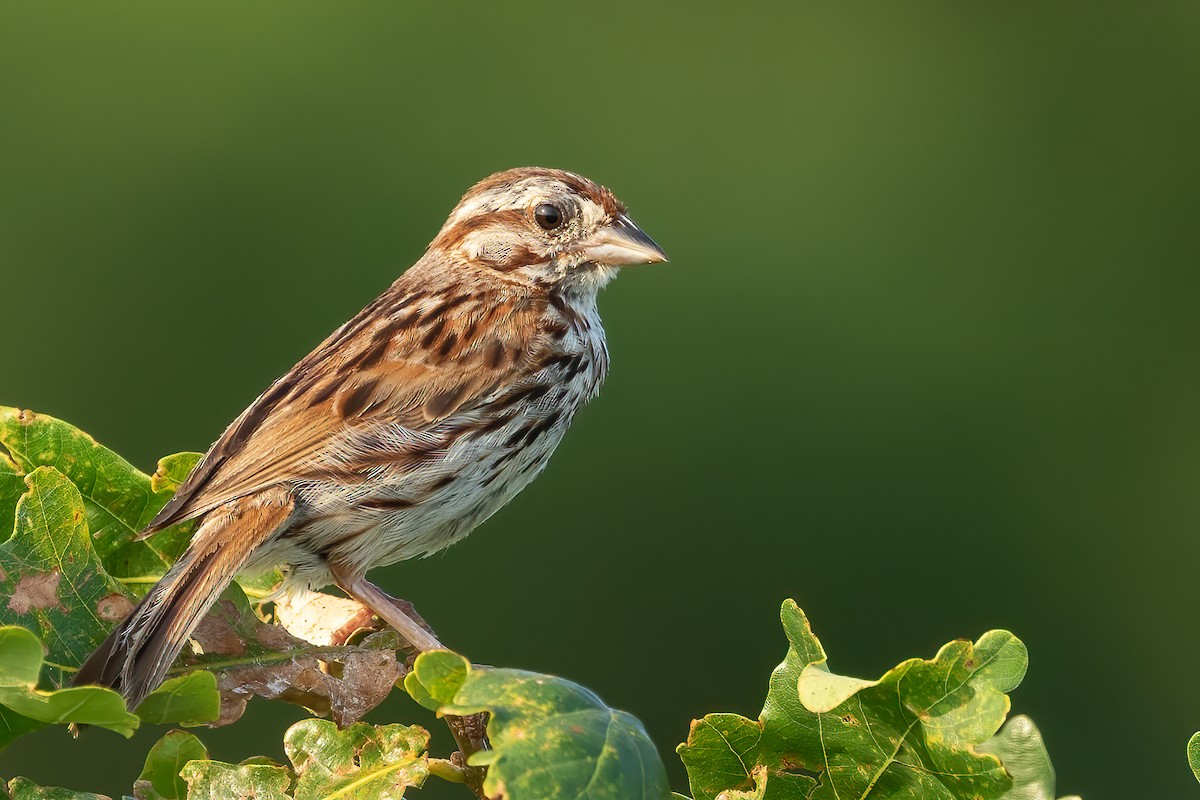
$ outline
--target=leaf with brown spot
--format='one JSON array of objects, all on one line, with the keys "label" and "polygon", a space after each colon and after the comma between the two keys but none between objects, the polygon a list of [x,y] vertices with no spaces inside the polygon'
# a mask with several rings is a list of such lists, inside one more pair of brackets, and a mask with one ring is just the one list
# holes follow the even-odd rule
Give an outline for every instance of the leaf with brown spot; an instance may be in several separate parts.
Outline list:
[{"label": "leaf with brown spot", "polygon": [[57,470],[41,466],[23,477],[28,489],[16,506],[14,533],[0,545],[0,561],[5,577],[0,582],[0,595],[10,599],[0,605],[0,624],[16,624],[34,631],[47,644],[49,663],[76,668],[105,637],[112,624],[100,617],[99,605],[107,598],[126,596],[121,586],[104,569],[93,546],[84,513],[84,502],[76,486]]}]

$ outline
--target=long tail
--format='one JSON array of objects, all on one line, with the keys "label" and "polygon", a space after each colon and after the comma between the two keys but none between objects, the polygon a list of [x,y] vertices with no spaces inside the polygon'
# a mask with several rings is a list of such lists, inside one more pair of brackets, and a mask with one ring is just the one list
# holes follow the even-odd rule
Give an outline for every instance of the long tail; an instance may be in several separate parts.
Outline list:
[{"label": "long tail", "polygon": [[186,552],[86,661],[73,678],[73,685],[98,684],[114,688],[125,697],[131,710],[164,681],[165,674],[204,615],[257,548],[285,524],[294,506],[290,494],[280,487],[230,502],[212,511],[205,518]]}]

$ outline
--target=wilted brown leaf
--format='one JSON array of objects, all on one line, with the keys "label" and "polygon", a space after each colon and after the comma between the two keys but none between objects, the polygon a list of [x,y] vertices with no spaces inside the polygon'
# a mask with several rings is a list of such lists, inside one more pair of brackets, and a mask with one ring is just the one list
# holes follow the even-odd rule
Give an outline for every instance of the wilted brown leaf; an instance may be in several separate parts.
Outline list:
[{"label": "wilted brown leaf", "polygon": [[385,699],[395,685],[405,674],[404,667],[396,660],[394,649],[369,649],[373,638],[392,636],[389,632],[369,636],[362,647],[339,648],[342,652],[296,656],[287,662],[237,668],[218,674],[218,686],[222,694],[222,713],[218,724],[226,724],[240,717],[250,696],[255,695],[301,705],[319,714],[328,714],[340,728],[354,723]]},{"label": "wilted brown leaf", "polygon": [[[318,646],[292,635],[283,626],[270,624],[258,618],[243,597],[231,596],[218,603],[193,634],[196,652],[187,657],[189,664],[177,672],[199,667],[215,673],[222,699],[221,716],[213,725],[226,725],[240,718],[251,696],[277,699],[303,706],[319,714],[329,715],[340,728],[353,723],[385,699],[405,671],[402,661],[397,661],[398,636],[390,630],[372,634],[357,645]],[[329,595],[318,595],[305,604],[305,632],[331,642],[358,612]],[[349,632],[362,627],[355,623]]]}]

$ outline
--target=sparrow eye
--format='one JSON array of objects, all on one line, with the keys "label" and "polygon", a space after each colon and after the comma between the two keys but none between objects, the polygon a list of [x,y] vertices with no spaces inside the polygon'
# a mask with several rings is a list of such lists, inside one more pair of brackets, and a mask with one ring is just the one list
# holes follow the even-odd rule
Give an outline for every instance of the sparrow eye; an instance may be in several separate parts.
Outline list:
[{"label": "sparrow eye", "polygon": [[564,215],[558,207],[551,204],[544,204],[537,205],[534,211],[535,218],[539,226],[545,230],[553,230],[561,226],[564,220]]}]

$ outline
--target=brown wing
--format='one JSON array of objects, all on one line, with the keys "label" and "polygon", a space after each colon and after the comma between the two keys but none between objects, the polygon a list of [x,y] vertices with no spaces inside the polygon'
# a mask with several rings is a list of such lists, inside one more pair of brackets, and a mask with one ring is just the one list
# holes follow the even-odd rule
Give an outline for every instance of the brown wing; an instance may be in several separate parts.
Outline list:
[{"label": "brown wing", "polygon": [[414,288],[428,282],[414,269],[332,335],[276,382],[229,426],[146,530],[144,536],[207,512],[231,500],[304,477],[330,453],[331,443],[354,427],[387,421],[418,431],[483,402],[498,386],[513,382],[539,358],[534,348],[544,301],[522,296],[502,297],[491,291],[448,284],[436,291]]}]

